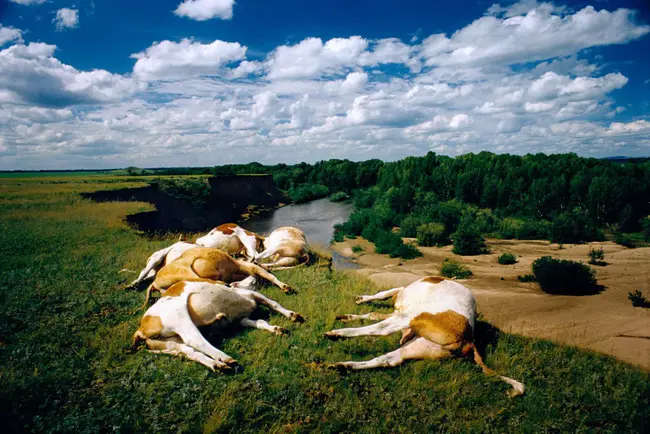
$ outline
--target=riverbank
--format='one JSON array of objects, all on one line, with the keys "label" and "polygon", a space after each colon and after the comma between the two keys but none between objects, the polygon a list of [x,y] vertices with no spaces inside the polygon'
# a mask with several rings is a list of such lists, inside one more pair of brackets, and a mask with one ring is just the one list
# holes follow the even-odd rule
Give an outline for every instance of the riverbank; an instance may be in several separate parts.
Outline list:
[{"label": "riverbank", "polygon": [[[469,267],[474,274],[472,278],[461,282],[473,291],[477,300],[478,308],[483,318],[505,331],[531,337],[543,338],[600,352],[650,370],[650,309],[634,308],[626,296],[629,292],[639,289],[650,296],[650,248],[629,249],[611,242],[596,242],[585,244],[560,246],[546,241],[486,240],[491,253],[477,256],[459,256],[451,252],[452,246],[440,247],[421,247],[422,257],[406,261],[374,253],[374,245],[361,238],[333,244],[332,248],[342,255],[355,261],[361,268],[355,272],[366,276],[383,288],[402,286],[427,275],[439,275],[440,265],[445,258],[452,258]],[[548,255],[559,258],[587,262],[590,248],[604,249],[607,266],[595,266],[598,282],[607,288],[600,294],[582,297],[549,295],[541,291],[536,283],[523,283],[518,281],[517,276],[531,273],[531,264],[537,258]],[[496,258],[504,252],[514,253],[519,261],[513,265],[499,265]],[[355,245],[365,250],[359,253],[351,251]]]}]

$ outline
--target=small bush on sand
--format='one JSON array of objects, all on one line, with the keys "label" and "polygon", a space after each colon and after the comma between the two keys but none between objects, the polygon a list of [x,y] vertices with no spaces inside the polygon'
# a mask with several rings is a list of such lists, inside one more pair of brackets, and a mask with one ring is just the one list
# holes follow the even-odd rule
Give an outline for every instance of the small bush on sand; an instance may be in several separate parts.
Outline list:
[{"label": "small bush on sand", "polygon": [[589,251],[588,255],[590,259],[588,264],[597,265],[605,265],[607,264],[603,261],[605,257],[603,248],[602,247],[598,249],[593,248]]},{"label": "small bush on sand", "polygon": [[460,255],[477,255],[489,252],[488,251],[485,241],[474,219],[470,218],[464,218],[453,236],[453,240],[454,248],[452,249],[453,253]]},{"label": "small bush on sand", "polygon": [[417,231],[417,238],[419,246],[427,246],[444,245],[446,240],[445,232],[445,228],[443,224],[433,222],[435,223],[426,223],[418,226]]},{"label": "small bush on sand", "polygon": [[650,308],[650,301],[648,301],[640,290],[636,290],[636,291],[628,293],[628,298],[632,303],[633,306],[636,307]]},{"label": "small bush on sand", "polygon": [[634,240],[628,235],[624,233],[617,233],[615,237],[615,241],[617,244],[622,245],[629,248],[634,248],[635,246]]},{"label": "small bush on sand", "polygon": [[355,245],[350,249],[355,253],[360,253],[365,251],[365,248],[360,245]]},{"label": "small bush on sand", "polygon": [[532,265],[532,270],[542,290],[551,294],[578,295],[584,295],[593,294],[598,292],[595,276],[595,271],[591,268],[583,263],[567,260],[556,259],[549,256],[545,256],[534,261]]},{"label": "small bush on sand", "polygon": [[441,275],[445,277],[463,279],[467,279],[473,275],[472,271],[468,268],[456,261],[448,259],[445,259],[442,264],[441,269]]},{"label": "small bush on sand", "polygon": [[502,265],[509,265],[514,264],[518,261],[517,260],[515,255],[511,253],[504,253],[498,257],[498,263]]},{"label": "small bush on sand", "polygon": [[531,274],[526,274],[528,275],[518,275],[517,277],[519,281],[524,283],[537,281],[536,280],[535,275]]}]

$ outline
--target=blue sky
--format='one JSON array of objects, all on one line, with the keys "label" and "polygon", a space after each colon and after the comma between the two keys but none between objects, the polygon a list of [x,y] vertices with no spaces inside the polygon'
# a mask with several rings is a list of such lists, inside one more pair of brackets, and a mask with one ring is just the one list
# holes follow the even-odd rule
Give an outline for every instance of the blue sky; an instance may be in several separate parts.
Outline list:
[{"label": "blue sky", "polygon": [[255,161],[266,163],[310,161],[332,158],[392,160],[431,151],[451,155],[487,150],[499,153],[572,152],[587,156],[650,156],[650,8],[645,0],[557,2],[519,1],[337,1],[169,0],[150,1],[62,0],[0,0],[0,169],[106,168],[133,165],[141,167],[220,164]]}]

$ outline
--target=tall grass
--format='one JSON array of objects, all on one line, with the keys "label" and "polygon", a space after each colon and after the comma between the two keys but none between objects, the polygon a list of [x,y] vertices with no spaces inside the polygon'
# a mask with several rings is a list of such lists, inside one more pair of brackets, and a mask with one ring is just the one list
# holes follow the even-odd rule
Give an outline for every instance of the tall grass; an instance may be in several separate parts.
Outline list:
[{"label": "tall grass", "polygon": [[[240,362],[244,371],[233,375],[216,374],[195,363],[142,351],[128,353],[130,338],[140,319],[129,313],[142,302],[143,293],[121,290],[126,278],[116,272],[122,268],[139,269],[151,252],[175,241],[176,235],[157,239],[140,238],[120,221],[125,213],[135,212],[144,205],[135,203],[95,204],[81,200],[73,189],[36,192],[20,180],[3,180],[0,195],[0,372],[0,415],[4,432],[46,431],[87,432],[107,431],[308,432],[571,432],[575,431],[644,432],[650,425],[650,375],[604,355],[497,332],[485,323],[479,323],[477,339],[484,343],[487,364],[501,373],[525,382],[528,394],[512,401],[506,397],[507,384],[486,376],[469,360],[417,361],[392,369],[341,374],[324,369],[324,362],[368,359],[398,347],[399,336],[330,342],[322,338],[323,331],[344,326],[334,320],[337,313],[391,312],[389,304],[355,305],[353,296],[378,290],[366,280],[322,267],[304,267],[277,273],[280,278],[299,290],[299,295],[287,296],[275,287],[264,287],[263,292],[306,317],[307,323],[298,326],[278,315],[261,312],[274,324],[289,328],[292,335],[281,338],[260,330],[232,330],[226,337],[209,334],[209,339]],[[81,177],[75,177],[77,191],[88,191]],[[107,186],[96,182],[92,188],[102,189]]]}]

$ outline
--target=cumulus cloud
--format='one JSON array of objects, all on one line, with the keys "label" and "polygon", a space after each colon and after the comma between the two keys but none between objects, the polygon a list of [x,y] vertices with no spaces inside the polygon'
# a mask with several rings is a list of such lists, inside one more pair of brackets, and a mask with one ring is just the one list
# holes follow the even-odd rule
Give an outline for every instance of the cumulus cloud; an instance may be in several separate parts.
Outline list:
[{"label": "cumulus cloud", "polygon": [[26,5],[35,5],[42,4],[47,0],[9,0],[9,1],[17,4]]},{"label": "cumulus cloud", "polygon": [[234,0],[184,0],[177,8],[174,12],[177,15],[199,21],[203,21],[215,18],[220,18],[226,20],[232,19],[233,13],[233,6],[235,2]]},{"label": "cumulus cloud", "polygon": [[57,30],[61,31],[74,28],[78,26],[79,20],[78,9],[63,8],[56,11],[56,17],[52,20]]},{"label": "cumulus cloud", "polygon": [[590,47],[624,43],[638,38],[650,32],[650,26],[634,24],[633,12],[627,9],[619,9],[613,12],[605,10],[596,11],[591,5],[571,15],[561,16],[554,13],[557,9],[547,4],[542,4],[530,9],[526,7],[518,8],[504,18],[485,16],[456,32],[449,38],[443,34],[432,35],[423,41],[421,52],[428,66],[504,64],[512,64],[543,60],[559,56],[568,56]]},{"label": "cumulus cloud", "polygon": [[43,43],[31,43],[27,45],[14,45],[0,51],[0,103],[6,102],[30,104],[38,106],[64,106],[82,103],[95,103],[113,101],[132,95],[140,87],[133,80],[104,70],[79,71],[71,66],[64,64],[54,57],[56,46]]},{"label": "cumulus cloud", "polygon": [[145,80],[161,80],[176,79],[196,75],[217,75],[221,73],[220,68],[230,63],[244,59],[248,47],[235,43],[216,40],[208,45],[188,39],[184,39],[179,42],[165,41],[155,43],[142,52],[130,55],[137,60],[132,71],[136,77]]},{"label": "cumulus cloud", "polygon": [[9,42],[22,43],[23,41],[22,34],[21,30],[10,26],[6,27],[0,24],[0,47],[4,45]]}]

